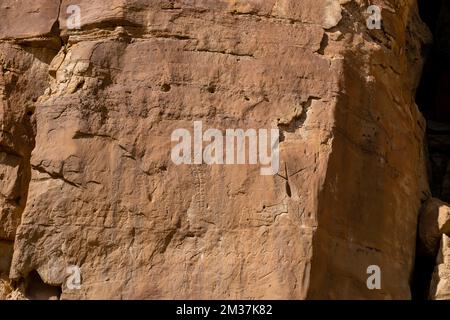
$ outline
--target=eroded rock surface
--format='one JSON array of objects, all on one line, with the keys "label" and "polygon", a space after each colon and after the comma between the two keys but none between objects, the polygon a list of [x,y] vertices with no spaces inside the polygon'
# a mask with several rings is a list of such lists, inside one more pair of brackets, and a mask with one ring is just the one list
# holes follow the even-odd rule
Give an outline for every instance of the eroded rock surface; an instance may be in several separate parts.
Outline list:
[{"label": "eroded rock surface", "polygon": [[421,255],[426,259],[430,260],[433,269],[428,294],[429,299],[450,299],[450,244],[448,235],[450,235],[450,205],[432,197],[425,203],[419,219],[419,238],[417,254]]},{"label": "eroded rock surface", "polygon": [[443,234],[440,243],[439,252],[437,256],[436,265],[432,278],[430,292],[430,299],[443,300],[450,300],[450,239],[447,235]]},{"label": "eroded rock surface", "polygon": [[[431,38],[418,16],[415,1],[379,0],[383,15],[383,30],[369,30],[366,25],[367,1],[293,0],[276,1],[238,0],[192,0],[76,1],[81,10],[81,29],[69,30],[67,8],[74,1],[8,1],[0,3],[0,18],[8,24],[0,26],[0,104],[1,109],[0,164],[0,239],[6,243],[0,247],[13,252],[12,262],[0,264],[10,279],[47,288],[48,297],[55,297],[51,287],[61,287],[61,299],[98,298],[163,298],[410,299],[410,280],[413,267],[418,213],[422,202],[429,197],[424,146],[425,123],[413,100],[422,64],[421,46]],[[175,165],[170,159],[172,131],[179,128],[191,129],[198,119],[205,128],[281,129],[281,176],[260,176],[259,167],[248,165]],[[382,289],[370,291],[365,284],[369,265],[381,266]],[[67,266],[78,266],[81,271],[81,289],[67,287]]]}]

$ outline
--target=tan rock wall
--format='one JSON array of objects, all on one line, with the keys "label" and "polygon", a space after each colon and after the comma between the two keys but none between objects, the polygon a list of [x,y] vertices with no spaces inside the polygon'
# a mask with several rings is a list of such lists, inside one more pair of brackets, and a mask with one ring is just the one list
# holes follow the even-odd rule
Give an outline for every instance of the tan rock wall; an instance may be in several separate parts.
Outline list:
[{"label": "tan rock wall", "polygon": [[[81,1],[81,30],[67,30],[66,10],[71,1],[44,1],[40,11],[28,9],[30,16],[23,24],[17,23],[21,6],[6,9],[9,2],[2,3],[0,16],[10,22],[8,28],[0,27],[0,62],[17,68],[16,85],[3,93],[2,127],[8,126],[9,139],[0,140],[0,145],[19,154],[0,156],[1,192],[1,237],[15,242],[10,277],[19,281],[35,269],[45,283],[62,287],[62,298],[387,298],[410,298],[409,284],[414,255],[417,220],[421,200],[427,196],[423,143],[424,123],[414,103],[414,92],[421,69],[420,45],[428,38],[412,1],[378,1],[383,8],[384,30],[369,31],[365,24],[366,1],[293,1],[199,1]],[[172,131],[179,128],[191,129],[195,120],[202,120],[204,129],[281,128],[281,176],[260,176],[259,166],[225,165],[175,165],[170,159]],[[382,291],[366,289],[367,266],[375,264],[381,266],[383,278]],[[65,283],[67,267],[73,264],[82,268],[82,290],[70,290]],[[0,73],[0,88],[12,82],[5,66]],[[19,204],[11,205],[6,198],[21,193]]]},{"label": "tan rock wall", "polygon": [[[420,69],[417,59],[420,55],[420,41],[429,37],[420,22],[415,7],[393,1],[389,7],[386,3],[383,18],[383,30],[366,31],[361,20],[357,26],[343,22],[332,36],[341,39],[338,44],[332,46],[344,45],[346,50],[342,55],[343,67],[337,104],[334,111],[333,150],[327,166],[327,175],[319,198],[318,227],[313,246],[313,258],[311,288],[311,298],[352,298],[406,299],[410,297],[410,276],[413,268],[417,218],[421,203],[429,194],[426,178],[424,140],[425,123],[414,102],[414,93]],[[382,290],[368,292],[366,285],[367,269],[371,265],[380,266],[382,273]],[[349,5],[349,11],[357,16],[361,8]]]}]

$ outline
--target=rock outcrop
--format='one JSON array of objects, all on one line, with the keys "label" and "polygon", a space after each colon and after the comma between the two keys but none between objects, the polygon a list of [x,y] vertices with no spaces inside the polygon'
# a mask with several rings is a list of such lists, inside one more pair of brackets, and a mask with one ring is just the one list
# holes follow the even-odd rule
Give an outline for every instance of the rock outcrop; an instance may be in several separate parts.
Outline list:
[{"label": "rock outcrop", "polygon": [[434,270],[431,276],[430,286],[428,292],[429,299],[450,299],[450,244],[448,235],[450,235],[450,206],[447,204],[435,198],[431,198],[426,202],[420,215],[419,223],[418,254],[422,255],[423,259],[427,259],[432,261],[432,267]]},{"label": "rock outcrop", "polygon": [[[419,17],[416,1],[380,0],[376,3],[382,10],[382,29],[367,28],[369,1],[357,0],[188,0],[76,1],[81,25],[75,26],[78,12],[68,9],[75,1],[59,0],[24,1],[3,0],[0,5],[0,125],[0,273],[5,281],[13,281],[7,293],[21,289],[29,298],[108,299],[214,298],[219,299],[410,299],[410,284],[414,266],[418,215],[423,202],[430,198],[424,137],[426,124],[414,100],[421,73],[423,44],[431,41],[431,35]],[[186,164],[176,165],[171,159],[172,133],[181,127],[193,131],[194,121],[201,121],[204,129],[280,129],[280,170],[277,175],[261,175],[257,165]],[[381,289],[370,290],[367,286],[367,267],[375,265],[381,269]],[[80,278],[75,287],[67,283],[69,266],[79,268]],[[448,245],[441,245],[442,261],[448,261]],[[438,293],[448,289],[448,284],[438,285]]]},{"label": "rock outcrop", "polygon": [[432,278],[429,299],[445,300],[450,300],[450,238],[444,234],[441,239],[439,251],[437,258],[436,265]]}]

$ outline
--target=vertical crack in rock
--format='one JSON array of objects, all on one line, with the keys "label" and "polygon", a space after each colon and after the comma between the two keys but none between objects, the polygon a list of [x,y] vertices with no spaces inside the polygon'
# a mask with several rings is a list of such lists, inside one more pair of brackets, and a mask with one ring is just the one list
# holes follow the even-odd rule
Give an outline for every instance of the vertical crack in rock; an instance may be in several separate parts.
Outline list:
[{"label": "vertical crack in rock", "polygon": [[[448,1],[439,0],[433,1],[419,0],[419,7],[422,20],[427,24],[433,35],[434,39],[433,43],[426,47],[424,53],[427,57],[416,99],[418,105],[427,120],[427,146],[429,157],[428,169],[430,186],[433,197],[439,198],[442,202],[436,199],[430,199],[424,205],[419,219],[416,254],[415,269],[412,284],[413,299],[440,299],[440,293],[432,289],[433,282],[441,281],[444,288],[446,279],[439,279],[438,268],[438,255],[443,251],[441,240],[446,238],[444,233],[449,231],[444,226],[448,218],[442,217],[449,211],[446,202],[450,202],[450,67],[450,5]],[[450,294],[447,284],[447,299]]]}]

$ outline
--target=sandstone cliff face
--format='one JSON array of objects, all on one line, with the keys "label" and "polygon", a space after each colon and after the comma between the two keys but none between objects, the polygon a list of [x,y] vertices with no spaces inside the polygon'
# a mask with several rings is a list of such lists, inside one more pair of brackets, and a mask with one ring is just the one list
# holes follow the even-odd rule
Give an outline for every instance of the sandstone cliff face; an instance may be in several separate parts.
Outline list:
[{"label": "sandstone cliff face", "polygon": [[[410,282],[413,269],[418,215],[423,201],[429,198],[424,142],[425,122],[414,101],[422,64],[421,47],[431,37],[418,15],[415,1],[385,0],[376,2],[383,10],[383,29],[370,31],[366,25],[368,1],[281,0],[193,0],[75,1],[81,9],[81,29],[69,29],[67,7],[75,2],[63,0],[18,1],[6,0],[0,7],[0,57],[0,273],[28,291],[34,278],[58,289],[46,295],[67,299],[94,298],[173,298],[406,299],[411,297]],[[280,175],[263,176],[254,165],[175,165],[171,160],[171,133],[178,128],[192,129],[194,121],[202,121],[204,128],[280,129]],[[367,267],[377,264],[383,273],[381,290],[367,289]],[[67,266],[78,266],[81,271],[81,289],[67,287]],[[31,292],[30,296],[43,297],[47,293]]]}]

